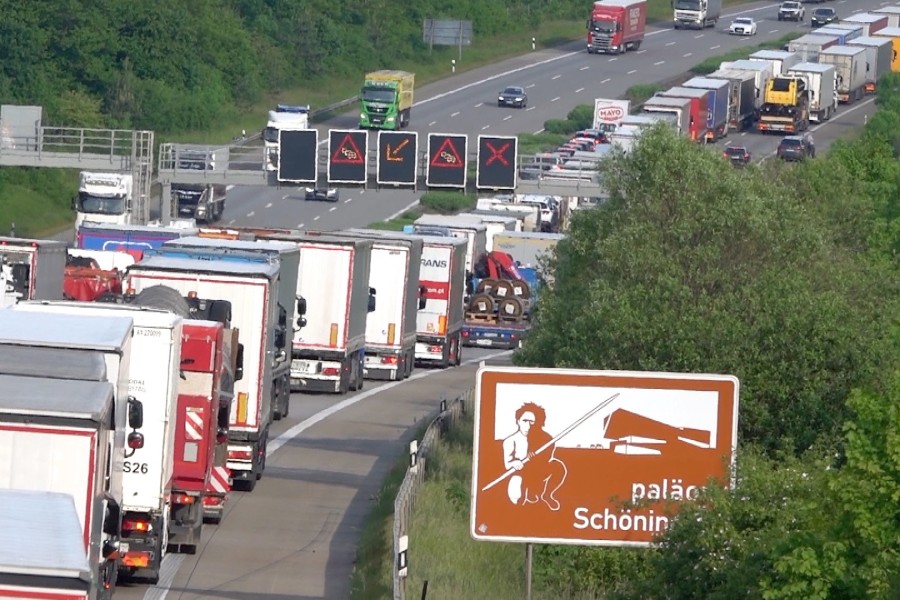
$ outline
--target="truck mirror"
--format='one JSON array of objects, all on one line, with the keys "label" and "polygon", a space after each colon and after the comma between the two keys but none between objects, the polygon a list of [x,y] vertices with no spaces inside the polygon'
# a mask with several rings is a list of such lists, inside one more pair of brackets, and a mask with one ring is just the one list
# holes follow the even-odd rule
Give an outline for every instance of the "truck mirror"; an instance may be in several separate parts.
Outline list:
[{"label": "truck mirror", "polygon": [[142,403],[132,396],[128,396],[128,424],[131,429],[140,429],[143,424],[143,407]]},{"label": "truck mirror", "polygon": [[368,310],[369,313],[374,312],[376,308],[376,292],[375,288],[369,287]]},{"label": "truck mirror", "polygon": [[238,344],[237,354],[236,361],[236,367],[234,377],[234,381],[240,381],[243,377],[244,353],[244,344]]},{"label": "truck mirror", "polygon": [[427,290],[426,286],[420,286],[419,289],[418,310],[421,310],[425,308],[427,303]]},{"label": "truck mirror", "polygon": [[298,295],[296,299],[297,299],[297,311],[298,315],[305,315],[307,311],[307,303],[304,297]]}]

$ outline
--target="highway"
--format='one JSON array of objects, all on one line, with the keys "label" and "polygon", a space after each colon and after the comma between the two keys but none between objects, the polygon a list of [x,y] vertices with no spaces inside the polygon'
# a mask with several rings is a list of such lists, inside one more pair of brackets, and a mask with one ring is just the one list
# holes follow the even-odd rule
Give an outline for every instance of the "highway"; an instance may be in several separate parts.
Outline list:
[{"label": "highway", "polygon": [[[377,385],[367,381],[365,391],[341,397],[326,395],[293,395],[291,417],[275,424],[266,474],[252,494],[233,493],[223,525],[205,528],[204,540],[196,555],[168,555],[159,585],[119,588],[116,596],[128,600],[219,598],[243,600],[262,599],[348,598],[350,579],[359,535],[375,493],[414,430],[435,412],[441,396],[453,397],[472,386],[477,360],[509,361],[509,354],[465,348],[464,367],[440,371],[418,370],[410,381]],[[651,31],[640,52],[617,57],[588,55],[578,43],[566,49],[543,50],[454,76],[418,90],[411,121],[423,147],[426,132],[507,135],[539,130],[547,118],[562,118],[575,104],[592,102],[595,97],[619,97],[629,86],[672,78],[706,58],[739,46],[751,46],[809,26],[777,22],[775,3],[750,4],[722,19],[716,31],[677,31],[662,28]],[[366,225],[403,211],[420,195],[409,191],[343,190],[340,204],[307,203],[296,192],[261,187],[231,189],[224,224],[332,229]],[[874,109],[871,98],[862,103],[840,110],[836,118],[815,130],[818,153],[824,152],[832,140],[857,128]],[[497,108],[496,91],[511,83],[528,87],[528,110]],[[732,134],[727,141],[748,146],[757,159],[773,154],[778,137]],[[760,20],[759,36],[741,39],[723,33],[734,14],[748,14]],[[889,4],[884,2],[836,0],[829,5],[846,14]],[[354,111],[321,126],[324,136],[329,128],[354,128]]]}]

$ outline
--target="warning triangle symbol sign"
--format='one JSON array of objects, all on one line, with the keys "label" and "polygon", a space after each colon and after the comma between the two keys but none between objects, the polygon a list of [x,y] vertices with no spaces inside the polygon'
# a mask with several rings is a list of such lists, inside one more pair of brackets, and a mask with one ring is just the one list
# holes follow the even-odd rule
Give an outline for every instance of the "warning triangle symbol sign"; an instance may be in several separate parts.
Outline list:
[{"label": "warning triangle symbol sign", "polygon": [[333,164],[365,164],[365,155],[361,152],[352,135],[348,131],[330,159]]},{"label": "warning triangle symbol sign", "polygon": [[447,137],[432,157],[430,163],[432,167],[447,168],[460,168],[464,167],[464,162],[460,159],[459,154],[456,149],[452,138]]}]

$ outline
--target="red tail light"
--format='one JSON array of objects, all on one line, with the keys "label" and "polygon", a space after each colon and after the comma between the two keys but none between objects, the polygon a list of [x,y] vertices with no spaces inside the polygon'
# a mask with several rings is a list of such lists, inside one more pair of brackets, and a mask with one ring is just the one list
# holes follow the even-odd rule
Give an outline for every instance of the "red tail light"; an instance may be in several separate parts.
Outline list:
[{"label": "red tail light", "polygon": [[398,362],[398,357],[394,356],[390,356],[386,357],[382,357],[381,362],[384,364],[396,365]]},{"label": "red tail light", "polygon": [[122,528],[124,532],[148,533],[151,529],[151,525],[148,520],[129,518],[125,518],[122,522]]},{"label": "red tail light", "polygon": [[228,450],[228,459],[233,460],[252,461],[252,450]]},{"label": "red tail light", "polygon": [[462,332],[462,336],[465,337],[469,337],[469,335],[470,335],[468,330],[463,330]]},{"label": "red tail light", "polygon": [[172,503],[177,504],[193,504],[197,498],[188,494],[176,493],[172,495]]},{"label": "red tail light", "polygon": [[340,368],[329,367],[328,368],[324,368],[322,371],[323,375],[330,376],[339,376],[340,374]]}]

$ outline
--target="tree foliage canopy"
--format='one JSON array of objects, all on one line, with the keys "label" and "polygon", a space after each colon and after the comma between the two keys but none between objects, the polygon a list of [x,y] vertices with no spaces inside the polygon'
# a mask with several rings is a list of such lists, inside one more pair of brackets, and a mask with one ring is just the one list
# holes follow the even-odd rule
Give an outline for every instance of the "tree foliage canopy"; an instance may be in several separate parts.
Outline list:
[{"label": "tree foliage canopy", "polygon": [[587,9],[575,0],[460,0],[449,5],[435,0],[363,0],[351,3],[322,0],[238,0],[123,2],[117,0],[20,2],[0,1],[0,103],[38,104],[46,107],[53,124],[75,126],[131,126],[166,131],[203,128],[270,93],[296,86],[327,74],[355,75],[372,68],[393,68],[414,57],[420,61],[428,46],[422,41],[422,23],[425,18],[472,19],[476,36],[488,37],[499,32],[523,30],[545,18],[582,17]]}]

